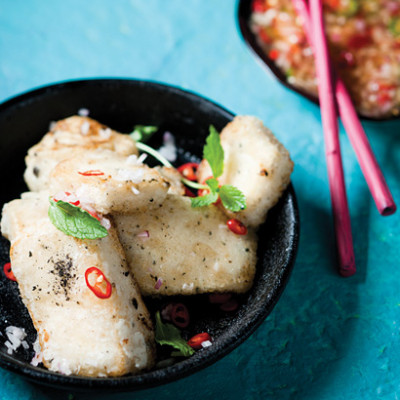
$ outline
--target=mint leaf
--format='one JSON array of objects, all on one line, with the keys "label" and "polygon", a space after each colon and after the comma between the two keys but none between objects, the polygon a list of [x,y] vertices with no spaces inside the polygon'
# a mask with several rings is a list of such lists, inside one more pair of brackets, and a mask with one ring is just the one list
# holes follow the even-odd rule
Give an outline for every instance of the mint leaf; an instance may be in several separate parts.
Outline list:
[{"label": "mint leaf", "polygon": [[131,138],[137,142],[144,142],[148,141],[153,134],[158,130],[157,126],[136,125],[135,124],[133,132],[130,134]]},{"label": "mint leaf", "polygon": [[227,209],[231,211],[236,212],[246,209],[246,199],[243,193],[239,189],[234,186],[230,185],[222,185],[219,190],[219,194],[223,205]]},{"label": "mint leaf", "polygon": [[48,212],[48,216],[55,227],[67,235],[82,239],[96,239],[104,237],[108,235],[108,232],[106,228],[102,226],[100,222],[86,211],[79,207],[63,201],[55,201],[50,198],[50,206]]},{"label": "mint leaf", "polygon": [[172,354],[186,357],[190,356],[196,352],[187,344],[187,343],[181,336],[181,334],[178,328],[171,324],[165,324],[161,321],[160,312],[157,310],[156,317],[155,338],[156,342],[162,345],[167,345],[171,346],[179,351]]},{"label": "mint leaf", "polygon": [[206,180],[206,184],[210,187],[211,191],[212,192],[214,193],[218,191],[218,188],[219,184],[218,180],[214,178],[211,178]]},{"label": "mint leaf", "polygon": [[218,200],[218,194],[214,192],[213,192],[206,195],[193,198],[191,198],[191,205],[193,208],[206,206],[210,205]]},{"label": "mint leaf", "polygon": [[217,178],[222,175],[224,164],[223,166],[224,156],[224,151],[221,145],[220,141],[220,137],[214,126],[210,124],[210,133],[206,140],[206,144],[203,149],[203,158],[207,160],[211,168],[214,178]]}]

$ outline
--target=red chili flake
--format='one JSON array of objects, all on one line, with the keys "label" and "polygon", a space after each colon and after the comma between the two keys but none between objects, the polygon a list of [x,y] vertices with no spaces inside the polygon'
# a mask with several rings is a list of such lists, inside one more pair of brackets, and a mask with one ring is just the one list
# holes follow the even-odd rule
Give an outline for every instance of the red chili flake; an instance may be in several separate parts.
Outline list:
[{"label": "red chili flake", "polygon": [[360,49],[372,43],[372,39],[370,33],[366,32],[368,33],[356,34],[352,36],[351,36],[347,43],[349,48],[356,49]]},{"label": "red chili flake", "polygon": [[186,187],[185,188],[185,196],[192,197],[196,197],[196,196],[191,190]]},{"label": "red chili flake", "polygon": [[342,51],[339,56],[339,65],[342,67],[354,67],[355,65],[355,61],[353,53],[352,53],[348,51]]},{"label": "red chili flake", "polygon": [[277,60],[280,54],[279,50],[273,49],[269,51],[268,56],[270,59],[274,61]]},{"label": "red chili flake", "polygon": [[333,9],[338,9],[341,4],[340,0],[324,0],[324,4],[325,4]]},{"label": "red chili flake", "polygon": [[190,162],[190,163],[183,164],[183,165],[177,168],[177,169],[181,174],[183,177],[191,181],[197,181],[196,171],[197,171],[199,164]]},{"label": "red chili flake", "polygon": [[213,304],[222,304],[230,300],[232,296],[232,294],[228,293],[211,293],[213,294],[209,294],[209,302]]},{"label": "red chili flake", "polygon": [[270,44],[272,41],[271,37],[268,34],[265,30],[261,28],[258,33],[259,36],[262,41],[267,44]]},{"label": "red chili flake", "polygon": [[205,332],[201,333],[200,333],[194,336],[190,339],[188,340],[187,344],[194,349],[197,350],[202,348],[202,343],[206,341],[211,341],[211,338],[209,334]]},{"label": "red chili flake", "polygon": [[101,219],[101,218],[96,212],[84,209],[87,212],[93,217],[97,219],[99,222]]},{"label": "red chili flake", "polygon": [[228,301],[220,305],[220,309],[223,311],[227,312],[231,312],[236,310],[238,308],[239,304],[237,300],[232,298]]},{"label": "red chili flake", "polygon": [[245,225],[243,223],[236,219],[231,219],[227,221],[227,225],[230,230],[234,233],[239,235],[243,235],[247,234],[247,229]]},{"label": "red chili flake", "polygon": [[17,281],[11,267],[11,263],[9,262],[5,264],[4,263],[3,269],[5,276],[9,279],[13,281]]},{"label": "red chili flake", "polygon": [[98,297],[102,299],[110,298],[112,291],[112,285],[107,279],[102,271],[96,267],[91,267],[86,270],[85,275],[86,284],[91,291]]},{"label": "red chili flake", "polygon": [[253,0],[252,5],[252,11],[258,13],[263,13],[268,10],[268,5],[265,0]]},{"label": "red chili flake", "polygon": [[104,175],[104,172],[103,172],[99,170],[87,170],[89,171],[80,172],[78,171],[79,174],[85,176],[99,176]]},{"label": "red chili flake", "polygon": [[187,308],[184,304],[180,303],[175,303],[177,304],[173,304],[171,311],[170,317],[173,324],[180,328],[185,328],[189,325],[190,319],[189,312]]}]

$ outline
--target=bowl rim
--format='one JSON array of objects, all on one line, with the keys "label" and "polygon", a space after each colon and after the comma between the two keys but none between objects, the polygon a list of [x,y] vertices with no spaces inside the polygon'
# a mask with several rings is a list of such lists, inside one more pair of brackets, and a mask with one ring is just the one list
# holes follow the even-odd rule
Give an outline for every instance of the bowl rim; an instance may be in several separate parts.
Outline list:
[{"label": "bowl rim", "polygon": [[[281,273],[279,281],[274,287],[269,297],[264,301],[262,309],[258,314],[257,319],[241,325],[238,336],[232,337],[228,340],[224,339],[224,347],[214,352],[207,348],[189,358],[164,369],[152,370],[136,375],[130,375],[119,377],[95,378],[63,375],[31,365],[15,358],[3,352],[0,352],[0,366],[8,370],[18,374],[31,381],[52,387],[81,391],[111,390],[121,392],[133,391],[155,387],[181,379],[209,366],[228,354],[242,343],[261,325],[272,310],[279,299],[288,281],[294,265],[298,248],[300,229],[299,211],[296,196],[291,182],[284,194],[287,198],[292,228],[290,235],[290,252],[285,265],[280,268]],[[52,91],[68,90],[78,86],[111,83],[126,85],[146,85],[158,90],[163,90],[210,106],[217,110],[226,118],[231,120],[235,115],[219,104],[195,92],[171,85],[152,80],[145,80],[129,78],[90,78],[67,80],[38,87],[10,98],[0,104],[0,115],[11,107],[19,106],[23,107],[24,103]],[[194,361],[195,365],[191,365]]]},{"label": "bowl rim", "polygon": [[[270,59],[258,43],[255,34],[250,29],[249,24],[249,20],[251,13],[251,4],[253,0],[238,0],[236,16],[238,29],[245,43],[257,60],[266,71],[287,88],[295,92],[318,106],[319,106],[319,98],[303,89],[296,87],[288,82],[285,75],[276,65],[274,61]],[[397,116],[393,115],[385,117],[374,117],[363,115],[357,111],[358,117],[363,120],[373,122],[379,122],[396,120],[400,119],[400,115]]]}]

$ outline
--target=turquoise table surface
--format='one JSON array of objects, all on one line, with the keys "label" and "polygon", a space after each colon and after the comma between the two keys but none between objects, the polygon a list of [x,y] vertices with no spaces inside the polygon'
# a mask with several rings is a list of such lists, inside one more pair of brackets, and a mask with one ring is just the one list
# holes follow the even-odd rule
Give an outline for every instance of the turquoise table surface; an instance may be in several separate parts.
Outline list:
[{"label": "turquoise table surface", "polygon": [[[128,77],[154,80],[175,85],[204,95],[237,114],[251,114],[259,117],[288,148],[295,163],[292,179],[297,194],[301,217],[301,237],[297,260],[290,282],[273,312],[249,339],[222,360],[189,377],[163,386],[134,393],[98,394],[94,398],[111,400],[144,399],[288,399],[332,400],[349,399],[399,399],[400,392],[400,212],[388,217],[381,217],[375,207],[345,132],[340,132],[358,272],[352,278],[341,278],[336,271],[335,249],[320,115],[317,107],[282,86],[258,64],[240,36],[236,20],[237,2],[225,0],[170,0],[62,0],[0,0],[0,101],[39,86],[65,80],[89,77]],[[364,122],[364,126],[396,201],[400,204],[400,121],[382,123]],[[0,400],[23,399],[90,399],[92,395],[58,391],[34,385],[7,371],[0,369]]]}]

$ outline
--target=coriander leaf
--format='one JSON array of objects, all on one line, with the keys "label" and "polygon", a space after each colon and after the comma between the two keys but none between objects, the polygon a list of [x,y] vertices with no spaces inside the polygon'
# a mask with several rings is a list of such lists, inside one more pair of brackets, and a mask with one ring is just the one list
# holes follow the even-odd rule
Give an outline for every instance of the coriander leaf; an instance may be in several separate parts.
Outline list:
[{"label": "coriander leaf", "polygon": [[210,205],[218,200],[218,194],[214,192],[213,192],[206,195],[193,198],[191,198],[191,205],[193,208],[206,206]]},{"label": "coriander leaf", "polygon": [[153,134],[158,130],[157,126],[136,125],[135,124],[133,132],[130,134],[131,138],[137,142],[144,142],[148,141]]},{"label": "coriander leaf", "polygon": [[212,193],[214,193],[218,191],[218,188],[219,184],[218,180],[214,178],[211,178],[206,180],[206,184],[210,187]]},{"label": "coriander leaf", "polygon": [[207,160],[211,168],[214,178],[217,178],[222,175],[224,164],[223,166],[224,156],[224,151],[221,145],[220,141],[220,137],[214,126],[210,124],[210,133],[206,140],[206,144],[203,149],[203,158]]},{"label": "coriander leaf", "polygon": [[239,189],[234,186],[230,185],[222,185],[219,190],[219,194],[222,202],[225,208],[231,211],[236,212],[246,209],[246,199],[243,193]]},{"label": "coriander leaf", "polygon": [[187,343],[181,336],[181,334],[178,328],[171,324],[165,324],[161,321],[160,313],[161,312],[157,311],[156,316],[155,341],[161,345],[167,345],[171,346],[179,351],[172,353],[176,355],[181,355],[186,357],[190,356],[196,352],[187,344]]},{"label": "coriander leaf", "polygon": [[66,234],[81,239],[96,239],[104,237],[108,235],[108,232],[106,228],[102,226],[100,222],[86,211],[81,208],[60,200],[57,202],[50,198],[50,206],[48,212],[48,216],[55,227]]}]

